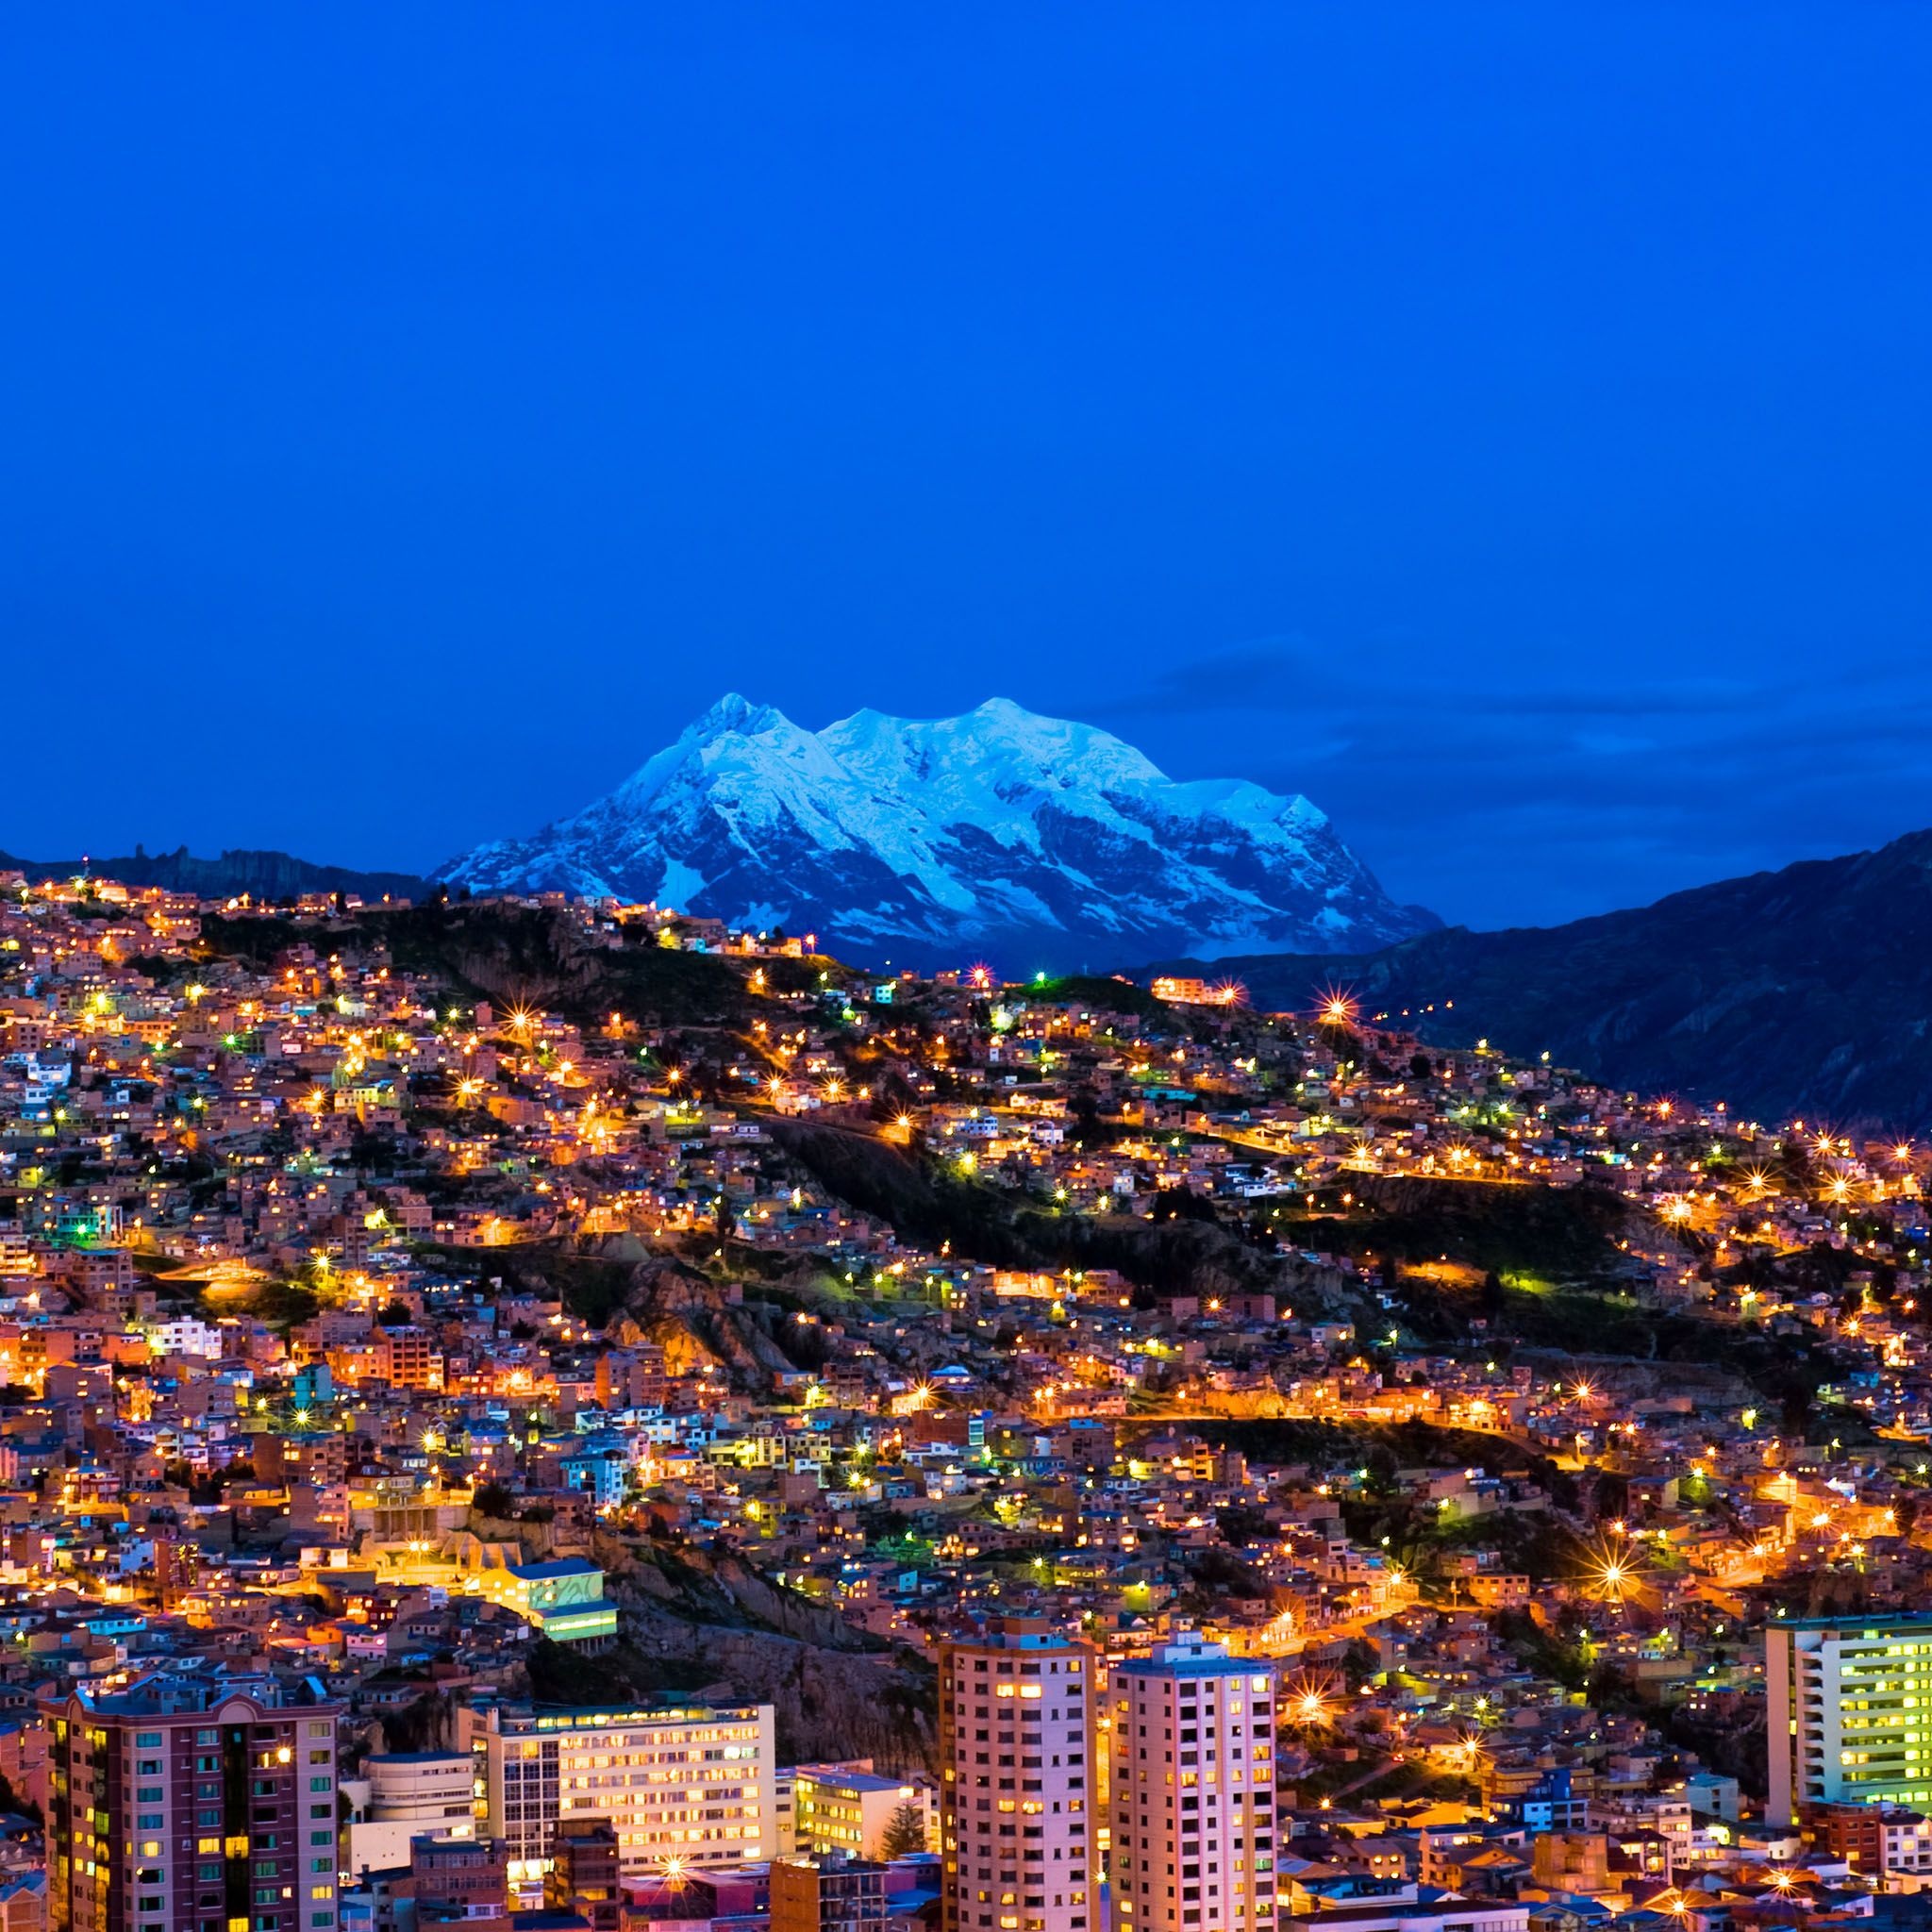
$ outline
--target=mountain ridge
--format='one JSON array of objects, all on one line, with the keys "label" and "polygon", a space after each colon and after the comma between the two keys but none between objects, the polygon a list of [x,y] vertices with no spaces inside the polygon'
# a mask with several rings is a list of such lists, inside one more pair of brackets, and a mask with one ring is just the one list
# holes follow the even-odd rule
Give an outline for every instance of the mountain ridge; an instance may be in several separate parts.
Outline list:
[{"label": "mountain ridge", "polygon": [[961,947],[1008,949],[1028,967],[1134,962],[1166,950],[1343,942],[1373,946],[1435,926],[1434,914],[1395,905],[1310,802],[1238,780],[1172,781],[1137,749],[1093,726],[1041,716],[1001,698],[954,718],[908,721],[863,709],[815,733],[730,692],[608,795],[525,839],[490,841],[441,868],[450,884],[482,893],[551,890],[658,902],[741,925],[813,931],[851,958],[957,957]]},{"label": "mountain ridge", "polygon": [[422,899],[436,890],[431,881],[408,873],[348,868],[308,861],[277,850],[229,848],[211,859],[193,857],[185,843],[171,852],[149,855],[139,843],[133,856],[34,860],[0,852],[0,870],[18,870],[31,878],[70,878],[84,874],[110,879],[133,888],[189,892],[207,898],[227,898],[244,894],[269,901],[320,891],[353,893],[372,901],[382,897]]},{"label": "mountain ridge", "polygon": [[[1543,1050],[1617,1087],[1727,1101],[1737,1114],[1932,1132],[1932,829],[1909,833],[1874,851],[1813,860],[1677,891],[1653,903],[1555,925],[1483,931],[1443,927],[1370,951],[1185,954],[1135,965],[1094,945],[1094,965],[1241,977],[1258,1007],[1306,1010],[1330,987],[1351,988],[1370,1016],[1384,1010],[1434,1044],[1465,1044],[1482,1036],[1528,1056]],[[264,902],[338,889],[365,898],[431,899],[436,885],[408,873],[362,872],[243,849],[198,859],[182,849],[122,858],[24,860],[0,853],[0,864],[42,878],[80,873],[219,898],[246,891]]]}]

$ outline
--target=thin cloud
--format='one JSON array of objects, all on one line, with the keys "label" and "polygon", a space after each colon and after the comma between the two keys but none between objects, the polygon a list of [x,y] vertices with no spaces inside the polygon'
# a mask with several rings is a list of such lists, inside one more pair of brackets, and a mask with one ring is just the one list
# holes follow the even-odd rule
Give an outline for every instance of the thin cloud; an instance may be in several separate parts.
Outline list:
[{"label": "thin cloud", "polygon": [[1395,894],[1473,925],[1542,924],[1653,900],[1687,887],[1883,843],[1932,819],[1932,711],[1918,665],[1848,652],[1827,678],[1771,680],[1715,659],[1679,680],[1609,673],[1600,684],[1579,682],[1573,656],[1547,664],[1548,681],[1444,683],[1435,671],[1410,676],[1407,663],[1429,663],[1426,641],[1345,650],[1288,633],[1210,650],[1080,711],[1160,740],[1161,762],[1181,776],[1235,772],[1281,791],[1307,791]]}]

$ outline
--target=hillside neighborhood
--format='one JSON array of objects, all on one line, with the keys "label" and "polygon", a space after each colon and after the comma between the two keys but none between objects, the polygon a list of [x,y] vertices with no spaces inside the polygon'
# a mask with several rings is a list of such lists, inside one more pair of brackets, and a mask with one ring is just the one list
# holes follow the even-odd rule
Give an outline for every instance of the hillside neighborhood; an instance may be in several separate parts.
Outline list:
[{"label": "hillside neighborhood", "polygon": [[1911,1921],[1932,1872],[1932,1511],[1924,1144],[1604,1087],[1524,1038],[1424,1045],[1424,1017],[1328,984],[1272,1015],[1212,979],[858,972],[796,936],[562,892],[366,904],[340,891],[274,905],[13,872],[0,892],[0,1931],[402,1932],[452,1919],[542,1932],[937,1925],[1041,1932],[1345,1924],[1354,1932],[1700,1932]]}]

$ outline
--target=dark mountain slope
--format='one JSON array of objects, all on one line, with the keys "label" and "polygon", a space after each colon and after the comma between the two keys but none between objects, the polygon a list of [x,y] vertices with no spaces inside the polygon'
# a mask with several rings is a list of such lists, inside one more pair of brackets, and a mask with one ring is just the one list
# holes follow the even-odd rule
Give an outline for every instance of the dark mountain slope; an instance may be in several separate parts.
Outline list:
[{"label": "dark mountain slope", "polygon": [[1652,906],[1554,926],[1479,933],[1451,927],[1365,956],[1257,956],[1215,960],[1213,974],[1239,974],[1258,1007],[1306,1009],[1327,985],[1352,987],[1366,1018],[1383,1011],[1438,1043],[1468,1043],[1482,1036],[1516,1055],[1550,1052],[1554,1060],[1633,1090],[1725,1101],[1737,1116],[1778,1123],[1794,1116],[1891,1130],[1932,1131],[1932,831],[1917,831],[1874,852],[1793,866],[1673,894]]}]

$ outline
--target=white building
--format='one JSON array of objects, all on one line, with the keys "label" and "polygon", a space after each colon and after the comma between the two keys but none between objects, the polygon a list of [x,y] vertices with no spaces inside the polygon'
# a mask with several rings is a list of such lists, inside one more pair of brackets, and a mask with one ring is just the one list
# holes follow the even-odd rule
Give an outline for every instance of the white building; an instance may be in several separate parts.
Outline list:
[{"label": "white building", "polygon": [[1084,1932],[1099,1927],[1093,1686],[1094,1660],[1085,1647],[1049,1630],[1043,1619],[994,1619],[978,1641],[945,1643],[940,1657],[943,1927],[951,1932]]},{"label": "white building", "polygon": [[1773,1622],[1766,1628],[1766,1679],[1770,1784],[1766,1819],[1774,1825],[1790,1825],[1811,1804],[1884,1802],[1923,1805],[1932,1801],[1932,1615],[1896,1618],[1855,1617]]},{"label": "white building", "polygon": [[150,1332],[151,1348],[160,1357],[190,1356],[217,1360],[223,1353],[223,1339],[219,1329],[194,1317],[182,1317],[156,1325]]},{"label": "white building", "polygon": [[1275,1925],[1274,1764],[1275,1679],[1272,1666],[1229,1657],[1224,1646],[1186,1638],[1157,1649],[1148,1659],[1121,1663],[1111,1674],[1115,1698],[1110,1761],[1112,1824],[1110,1842],[1116,1923],[1123,1932],[1252,1931]]},{"label": "white building", "polygon": [[475,1836],[475,1770],[471,1753],[405,1753],[369,1758],[364,1765],[364,1779],[344,1782],[343,1789],[353,1807],[348,1831],[348,1865],[354,1874],[406,1866],[410,1862],[410,1839],[418,1834],[462,1840]]},{"label": "white building", "polygon": [[458,1740],[474,1753],[478,1805],[490,1835],[506,1840],[511,1884],[526,1884],[547,1866],[558,1821],[589,1814],[608,1822],[617,1832],[622,1868],[626,1874],[675,1872],[767,1859],[778,1852],[774,1787],[774,1710],[771,1705],[618,1711],[589,1709],[458,1710]]},{"label": "white building", "polygon": [[1912,1807],[1887,1807],[1880,1822],[1883,1835],[1882,1870],[1885,1890],[1891,1891],[1918,1891],[1932,1886],[1932,1820]]}]

